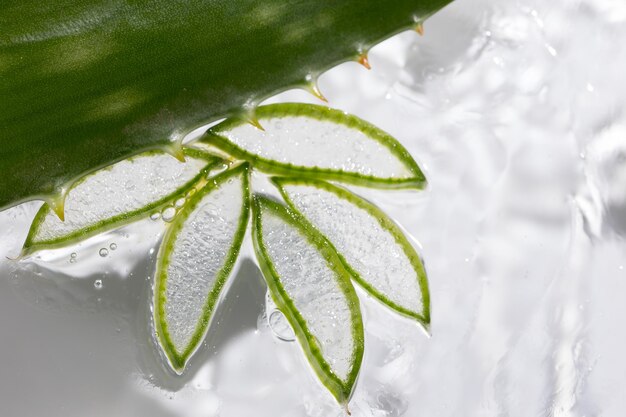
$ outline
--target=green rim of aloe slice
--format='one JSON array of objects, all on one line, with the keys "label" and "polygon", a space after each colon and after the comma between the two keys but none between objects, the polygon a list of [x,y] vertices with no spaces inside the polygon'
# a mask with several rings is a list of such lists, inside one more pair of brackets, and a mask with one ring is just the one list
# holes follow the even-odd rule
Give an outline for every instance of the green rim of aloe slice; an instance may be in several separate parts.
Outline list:
[{"label": "green rim of aloe slice", "polygon": [[[155,277],[154,304],[154,324],[157,338],[173,370],[179,374],[183,372],[188,361],[200,345],[208,329],[214,308],[218,302],[223,287],[232,271],[239,253],[248,223],[250,207],[249,184],[249,165],[245,163],[237,167],[224,172],[215,177],[203,188],[195,194],[170,225],[161,245],[159,252]],[[212,286],[203,305],[199,318],[193,327],[193,331],[183,349],[178,349],[174,340],[174,330],[168,323],[167,309],[168,297],[167,289],[169,280],[169,268],[173,262],[172,258],[177,240],[190,216],[195,210],[205,208],[200,206],[205,198],[211,197],[212,193],[218,190],[230,180],[237,177],[241,177],[241,209],[232,239],[225,258],[215,272]],[[187,280],[194,277],[186,276]]]},{"label": "green rim of aloe slice", "polygon": [[[355,116],[349,115],[341,111],[323,106],[299,103],[285,103],[262,106],[255,110],[255,115],[263,128],[268,128],[268,123],[273,120],[289,118],[300,118],[306,120],[332,123],[337,128],[348,128],[349,132],[357,134],[362,138],[367,138],[360,143],[350,142],[350,152],[344,152],[344,160],[337,161],[340,165],[353,163],[347,159],[362,157],[366,160],[379,158],[384,153],[387,160],[383,166],[389,166],[391,162],[403,171],[402,175],[396,174],[389,176],[370,175],[365,173],[336,168],[322,168],[312,165],[297,165],[292,161],[282,161],[261,156],[234,143],[228,136],[230,131],[237,128],[246,128],[255,129],[246,122],[239,118],[228,119],[210,129],[201,141],[231,155],[236,158],[248,161],[261,171],[272,174],[315,178],[338,181],[358,185],[380,188],[395,189],[405,188],[422,189],[427,185],[426,178],[415,161],[404,147],[394,138],[378,128]],[[249,130],[248,136],[254,134],[261,136],[254,142],[256,146],[264,146],[273,138],[264,136],[273,132],[257,130]],[[318,161],[322,160],[331,161],[337,149],[335,143],[330,143],[321,150],[323,154]],[[376,149],[375,154],[369,155],[359,151],[360,147],[368,143]],[[283,147],[297,146],[297,136],[303,133],[295,131],[293,140],[287,141]],[[320,147],[316,146],[311,149],[298,148],[300,155],[316,151]],[[370,165],[363,164],[359,170],[369,170],[375,169]]]},{"label": "green rim of aloe slice", "polygon": [[402,314],[415,319],[419,322],[428,330],[430,323],[430,297],[427,276],[422,262],[417,252],[398,225],[376,206],[346,189],[324,181],[309,179],[281,177],[273,177],[272,181],[277,187],[290,208],[304,217],[309,225],[319,230],[315,224],[299,209],[287,190],[287,186],[310,186],[328,192],[364,211],[371,216],[383,230],[390,234],[397,245],[401,247],[414,272],[419,287],[422,310],[420,311],[410,309],[395,302],[387,295],[376,289],[374,285],[366,280],[347,260],[345,255],[336,246],[328,235],[325,236],[333,246],[346,268],[352,275],[356,282],[374,297],[395,311]]},{"label": "green rim of aloe slice", "polygon": [[[350,274],[344,267],[334,249],[322,235],[302,221],[301,217],[284,206],[262,196],[253,196],[253,240],[258,260],[272,297],[277,306],[283,313],[293,328],[297,338],[308,360],[318,377],[340,404],[347,406],[355,384],[363,357],[364,342],[363,325],[358,298],[350,280]],[[329,269],[333,272],[339,288],[345,298],[350,315],[351,324],[352,348],[349,372],[343,381],[336,373],[323,355],[321,344],[309,329],[309,325],[284,287],[276,266],[270,255],[263,238],[263,215],[266,211],[296,230],[324,259]]]},{"label": "green rim of aloe slice", "polygon": [[[118,214],[103,219],[54,238],[42,239],[38,237],[48,215],[56,216],[48,203],[44,203],[36,215],[31,226],[22,250],[22,257],[40,250],[60,248],[96,235],[100,233],[120,227],[148,216],[152,212],[159,210],[176,200],[184,197],[191,189],[201,185],[203,181],[210,171],[221,164],[223,160],[201,150],[190,148],[184,148],[184,156],[207,162],[196,175],[184,183],[174,191],[140,208]],[[68,193],[92,177],[105,170],[109,170],[114,166],[110,166],[86,176],[73,184]],[[152,156],[164,156],[168,154],[163,151],[149,151],[124,161],[133,161],[134,159]]]}]

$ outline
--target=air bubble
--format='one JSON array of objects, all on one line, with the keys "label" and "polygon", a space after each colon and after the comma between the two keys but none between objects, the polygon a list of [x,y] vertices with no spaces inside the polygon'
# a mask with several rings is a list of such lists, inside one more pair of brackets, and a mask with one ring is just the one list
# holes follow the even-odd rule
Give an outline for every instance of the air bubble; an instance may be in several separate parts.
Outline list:
[{"label": "air bubble", "polygon": [[117,249],[117,244],[115,243],[111,243],[109,247],[110,247],[111,251],[112,249],[113,251]]},{"label": "air bubble", "polygon": [[162,219],[167,222],[171,222],[174,218],[176,214],[176,210],[172,207],[169,207],[162,211]]},{"label": "air bubble", "polygon": [[185,198],[181,198],[177,200],[176,199],[175,206],[177,208],[182,208],[186,201]]},{"label": "air bubble", "polygon": [[101,248],[99,251],[99,255],[102,257],[107,257],[109,253],[108,249],[105,248]]},{"label": "air bubble", "polygon": [[103,288],[103,284],[102,280],[98,279],[94,281],[94,288],[98,290],[102,289]]},{"label": "air bubble", "polygon": [[154,221],[158,220],[161,216],[162,215],[158,212],[156,212],[151,214],[150,219]]},{"label": "air bubble", "polygon": [[275,336],[284,341],[290,342],[295,340],[295,334],[283,313],[279,310],[275,310],[271,312],[268,318],[268,323],[271,329]]}]

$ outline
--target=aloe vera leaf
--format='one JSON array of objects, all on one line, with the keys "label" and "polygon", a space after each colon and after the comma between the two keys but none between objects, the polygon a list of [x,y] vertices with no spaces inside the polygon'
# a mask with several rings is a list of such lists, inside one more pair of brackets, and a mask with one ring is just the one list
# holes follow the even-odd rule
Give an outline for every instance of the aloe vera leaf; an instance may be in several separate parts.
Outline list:
[{"label": "aloe vera leaf", "polygon": [[360,53],[393,34],[414,26],[447,4],[451,0],[344,0],[339,3],[325,0],[192,0],[186,1],[158,0],[114,1],[92,0],[1,0],[0,10],[0,209],[24,201],[56,195],[65,184],[99,168],[141,152],[166,145],[202,124],[246,111],[246,105],[252,105],[275,93],[294,87],[307,87],[313,78],[338,63],[356,59]]},{"label": "aloe vera leaf", "polygon": [[157,338],[173,370],[178,373],[182,373],[188,361],[203,340],[208,328],[222,289],[231,273],[238,256],[249,218],[249,184],[247,163],[217,176],[192,197],[170,226],[162,243],[158,256],[154,300],[154,321]]},{"label": "aloe vera leaf", "polygon": [[264,130],[258,129],[236,118],[229,119],[211,128],[201,141],[233,156],[251,162],[255,168],[268,173],[335,180],[353,184],[383,188],[423,188],[426,184],[426,179],[417,164],[404,147],[395,139],[383,131],[356,117],[324,106],[298,103],[265,105],[256,109],[256,115]]},{"label": "aloe vera leaf", "polygon": [[253,240],[257,257],[274,301],[290,323],[305,354],[321,382],[326,386],[339,403],[347,406],[361,365],[364,339],[359,303],[348,273],[332,247],[324,237],[301,221],[300,217],[282,205],[261,196],[255,196],[253,204]]},{"label": "aloe vera leaf", "polygon": [[97,171],[76,182],[68,191],[64,203],[64,220],[62,221],[47,202],[41,207],[32,224],[23,248],[23,255],[39,250],[62,247],[105,231],[113,229],[145,217],[178,199],[183,198],[195,186],[200,186],[210,170],[222,163],[221,159],[196,149],[184,148],[186,161],[182,162],[162,151],[149,151]]},{"label": "aloe vera leaf", "polygon": [[420,258],[416,251],[402,231],[384,212],[371,203],[343,188],[319,180],[292,178],[278,178],[273,179],[291,209],[301,214],[334,245],[340,257],[357,282],[374,297],[395,311],[415,319],[428,328],[430,321],[430,298],[426,273]]}]

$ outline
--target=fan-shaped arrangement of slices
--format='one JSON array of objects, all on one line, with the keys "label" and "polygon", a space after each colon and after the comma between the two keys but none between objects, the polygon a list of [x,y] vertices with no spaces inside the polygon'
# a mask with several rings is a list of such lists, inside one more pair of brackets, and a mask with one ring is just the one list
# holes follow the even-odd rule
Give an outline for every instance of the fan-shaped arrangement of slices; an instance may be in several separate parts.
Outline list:
[{"label": "fan-shaped arrangement of slices", "polygon": [[[426,274],[419,255],[399,226],[376,206],[339,184],[367,186],[380,189],[421,188],[427,183],[417,164],[401,144],[379,129],[355,117],[326,107],[303,104],[278,104],[258,108],[255,115],[263,130],[238,119],[229,119],[210,129],[199,141],[184,149],[184,163],[161,151],[147,152],[88,175],[70,187],[66,195],[64,222],[49,204],[44,204],[36,216],[24,246],[24,257],[42,249],[56,249],[166,209],[175,210],[161,243],[155,274],[153,306],[156,337],[172,371],[181,374],[205,337],[228,280],[234,270],[249,222],[257,261],[266,281],[271,297],[293,329],[300,346],[316,375],[338,401],[347,406],[357,379],[364,351],[364,330],[355,282],[385,307],[414,320],[427,328],[430,322],[430,303]],[[281,198],[254,192],[250,176],[253,171],[269,175]]]}]

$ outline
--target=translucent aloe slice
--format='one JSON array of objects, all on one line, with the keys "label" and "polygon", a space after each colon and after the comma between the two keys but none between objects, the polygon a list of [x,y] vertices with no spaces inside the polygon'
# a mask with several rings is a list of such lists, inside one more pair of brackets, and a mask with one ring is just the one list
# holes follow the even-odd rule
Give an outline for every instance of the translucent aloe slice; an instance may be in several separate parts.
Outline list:
[{"label": "translucent aloe slice", "polygon": [[249,206],[248,166],[245,164],[217,176],[200,191],[195,194],[170,226],[163,241],[158,257],[154,301],[154,321],[157,338],[174,371],[181,374],[187,362],[203,340],[220,293],[233,268],[238,255],[248,222]]},{"label": "translucent aloe slice", "polygon": [[41,207],[32,224],[23,249],[24,254],[31,253],[37,250],[56,248],[117,227],[148,215],[154,210],[176,199],[184,197],[189,188],[206,176],[210,170],[222,162],[220,159],[195,149],[185,149],[186,162],[181,162],[167,153],[160,151],[150,151],[122,161],[84,177],[70,188],[66,196],[64,205],[65,217],[63,222],[47,203]]},{"label": "translucent aloe slice", "polygon": [[258,107],[255,114],[264,131],[240,119],[229,119],[211,128],[203,138],[203,142],[211,145],[237,158],[249,161],[259,170],[280,175],[294,175],[341,181],[354,184],[385,188],[423,188],[426,184],[425,178],[417,164],[404,147],[390,135],[360,119],[340,111],[317,105],[289,103]]},{"label": "translucent aloe slice", "polygon": [[430,321],[430,306],[428,285],[425,271],[419,256],[409,241],[396,224],[377,207],[347,190],[322,181],[305,179],[283,178],[273,178],[273,180],[292,209],[302,214],[333,244],[346,267],[352,274],[357,282],[373,296],[394,310],[408,316],[415,318],[427,328]]},{"label": "translucent aloe slice", "polygon": [[253,214],[253,238],[258,259],[267,282],[271,295],[277,306],[285,315],[295,332],[298,340],[317,375],[339,402],[345,405],[349,399],[361,365],[363,350],[363,327],[358,300],[348,273],[332,247],[318,232],[301,221],[300,217],[281,205],[263,197],[255,196]]}]

